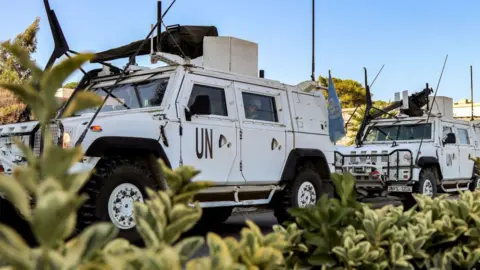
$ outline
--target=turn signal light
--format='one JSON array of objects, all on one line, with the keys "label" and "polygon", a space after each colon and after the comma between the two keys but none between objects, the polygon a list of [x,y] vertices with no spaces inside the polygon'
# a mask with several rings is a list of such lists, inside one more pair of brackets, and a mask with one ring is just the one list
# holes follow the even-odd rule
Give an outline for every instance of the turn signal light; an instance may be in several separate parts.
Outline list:
[{"label": "turn signal light", "polygon": [[95,126],[91,126],[90,129],[95,132],[101,132],[102,130],[101,126],[97,125],[93,125]]}]

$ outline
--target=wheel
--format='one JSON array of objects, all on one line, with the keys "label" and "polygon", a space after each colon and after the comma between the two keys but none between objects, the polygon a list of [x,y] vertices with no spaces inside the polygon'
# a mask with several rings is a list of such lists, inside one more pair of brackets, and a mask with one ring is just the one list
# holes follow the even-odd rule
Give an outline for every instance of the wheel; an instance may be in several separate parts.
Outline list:
[{"label": "wheel", "polygon": [[420,194],[422,194],[429,197],[435,197],[437,193],[437,184],[438,180],[437,175],[433,169],[424,169],[421,173],[420,177],[420,181],[418,183],[416,187],[416,192]]},{"label": "wheel", "polygon": [[280,194],[280,201],[278,201],[274,207],[274,214],[280,224],[292,219],[290,215],[287,211],[290,208],[303,208],[315,204],[323,194],[327,193],[331,198],[333,195],[333,189],[331,184],[323,181],[317,172],[310,168],[307,168],[300,171],[292,182],[288,184]]},{"label": "wheel", "polygon": [[[414,193],[422,194],[429,197],[435,197],[437,194],[437,189],[438,177],[435,169],[426,168],[421,171],[419,181],[414,187]],[[413,196],[409,196],[403,200],[404,209],[407,210],[411,208],[417,204]]]},{"label": "wheel", "polygon": [[474,191],[477,189],[480,189],[480,172],[477,168],[476,165],[474,169],[475,171],[475,172],[472,178],[472,181],[469,186],[469,190],[473,192]]},{"label": "wheel", "polygon": [[471,191],[475,191],[476,189],[480,189],[480,177],[475,177],[470,184],[469,188]]},{"label": "wheel", "polygon": [[145,186],[157,190],[158,186],[153,177],[146,164],[125,159],[110,159],[108,160],[102,160],[96,168],[96,172],[85,186],[84,190],[90,197],[88,201],[79,209],[77,230],[80,230],[97,221],[110,222],[114,224],[120,231],[118,237],[127,239],[131,242],[135,242],[141,240],[140,236],[136,230],[133,214],[133,205],[134,201],[144,202],[147,197]]}]

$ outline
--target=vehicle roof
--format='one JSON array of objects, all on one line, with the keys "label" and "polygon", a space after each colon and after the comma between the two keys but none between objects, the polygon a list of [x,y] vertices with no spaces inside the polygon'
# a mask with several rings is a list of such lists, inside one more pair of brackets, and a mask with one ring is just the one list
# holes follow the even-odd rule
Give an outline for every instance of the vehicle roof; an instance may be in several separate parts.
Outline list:
[{"label": "vehicle roof", "polygon": [[[469,121],[458,119],[452,119],[440,117],[432,115],[428,120],[431,121],[437,121],[435,120],[446,122],[461,124],[466,125],[478,125],[477,123]],[[400,118],[398,119],[402,122],[395,123],[400,125],[406,122],[410,122],[421,121],[423,120],[426,121],[428,117],[426,116],[421,116],[419,117],[410,117]],[[376,119],[371,121],[371,123],[379,123],[384,124],[382,123],[388,124],[388,123],[397,121],[397,119],[393,118],[385,118],[381,119]]]},{"label": "vehicle roof", "polygon": [[[125,81],[133,82],[145,80],[151,78],[156,75],[168,72],[172,72],[180,68],[188,68],[192,73],[207,76],[241,82],[274,88],[281,90],[287,90],[287,88],[294,92],[299,92],[303,94],[313,94],[313,92],[298,91],[301,89],[296,85],[292,85],[280,82],[281,81],[251,76],[236,73],[209,69],[204,67],[190,66],[164,66],[152,68],[147,68],[139,70],[133,71],[125,76],[120,83],[125,83]],[[101,84],[107,86],[109,82],[113,82],[120,76],[117,74],[100,76],[93,79],[92,83],[105,82]],[[320,86],[320,89],[327,90],[327,87]],[[134,77],[138,77],[138,79],[133,79]]]}]

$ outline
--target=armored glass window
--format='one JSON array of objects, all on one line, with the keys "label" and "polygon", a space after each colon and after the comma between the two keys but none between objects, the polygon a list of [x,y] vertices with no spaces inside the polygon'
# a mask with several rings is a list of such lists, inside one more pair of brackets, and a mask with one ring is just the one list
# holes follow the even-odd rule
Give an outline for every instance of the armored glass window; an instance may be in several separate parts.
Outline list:
[{"label": "armored glass window", "polygon": [[164,78],[158,80],[152,81],[145,84],[141,84],[136,86],[136,87],[142,107],[160,106],[162,102],[168,83],[168,78]]},{"label": "armored glass window", "polygon": [[243,102],[244,106],[245,116],[248,119],[267,121],[274,122],[278,122],[278,117],[274,97],[267,96],[249,93],[243,92],[242,94]]},{"label": "armored glass window", "polygon": [[213,115],[228,116],[227,108],[226,103],[225,93],[223,88],[208,86],[204,85],[194,84],[188,104],[192,114],[203,115]]},{"label": "armored glass window", "polygon": [[[132,109],[155,106],[160,106],[164,96],[168,83],[168,78],[159,79],[159,80],[136,83],[132,84],[132,83],[116,85],[100,111],[101,112],[115,111],[128,109]],[[111,86],[105,86],[107,87],[95,88],[89,90],[103,98],[105,98]],[[89,108],[76,113],[78,115],[85,113],[91,113],[95,112],[96,108]]]},{"label": "armored glass window", "polygon": [[460,129],[459,127],[458,131],[459,141],[460,144],[470,144],[468,133],[469,132],[465,129]]}]

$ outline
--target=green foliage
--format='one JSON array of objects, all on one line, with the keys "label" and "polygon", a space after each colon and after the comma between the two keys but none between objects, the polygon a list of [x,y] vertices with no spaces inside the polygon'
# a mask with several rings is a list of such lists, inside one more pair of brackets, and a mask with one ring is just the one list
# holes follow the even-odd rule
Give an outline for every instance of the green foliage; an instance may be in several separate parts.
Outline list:
[{"label": "green foliage", "polygon": [[[16,57],[2,47],[0,47],[0,83],[22,83],[31,78],[31,70],[29,67],[22,65]],[[25,108],[25,104],[20,101],[15,95],[7,90],[0,87],[0,124],[14,123],[20,118],[20,114]],[[39,18],[36,18],[32,24],[25,29],[25,31],[17,35],[11,42],[13,44],[24,49],[29,55],[35,53],[37,48],[37,34],[39,30]]]},{"label": "green foliage", "polygon": [[[1,45],[3,50],[16,57],[23,68],[27,67],[31,71],[32,78],[21,84],[0,83],[0,87],[10,90],[22,101],[31,105],[35,114],[40,116],[41,129],[45,133],[44,142],[44,154],[40,157],[35,156],[29,147],[17,140],[16,144],[24,154],[28,162],[28,166],[17,167],[11,176],[0,175],[0,192],[4,193],[29,224],[40,246],[31,249],[15,230],[5,225],[0,225],[0,257],[14,269],[77,269],[78,264],[89,260],[93,255],[95,250],[103,246],[117,234],[117,230],[112,224],[98,223],[90,227],[71,240],[64,242],[73,235],[75,227],[77,211],[88,197],[77,193],[89,177],[89,173],[67,173],[68,168],[82,157],[82,151],[79,147],[67,149],[52,144],[51,133],[46,127],[49,122],[49,115],[57,106],[52,89],[61,83],[74,70],[90,59],[91,55],[78,56],[65,60],[52,69],[44,72],[31,61],[27,51],[21,47],[6,42]],[[77,100],[77,104],[71,107],[70,111],[74,112],[81,108],[100,104],[101,99],[91,96],[85,96]],[[35,205],[31,208],[30,203],[31,198],[35,201]],[[35,87],[40,83],[38,91]]]},{"label": "green foliage", "polygon": [[379,209],[372,209],[367,205],[356,201],[353,189],[354,179],[350,174],[338,175],[334,174],[334,183],[340,198],[327,199],[324,195],[319,201],[317,205],[301,209],[292,209],[291,213],[304,231],[303,236],[310,255],[303,264],[307,263],[311,266],[322,266],[331,269],[472,269],[479,267],[480,249],[480,191],[461,193],[459,200],[451,199],[444,195],[435,198],[431,198],[415,194],[416,206],[407,211],[403,211],[403,206],[394,207],[390,205]]},{"label": "green foliage", "polygon": [[80,83],[76,82],[70,82],[68,83],[64,85],[63,84],[63,88],[75,89],[78,85]]},{"label": "green foliage", "polygon": [[[343,109],[354,109],[358,107],[347,126],[347,138],[346,145],[351,145],[354,143],[354,139],[359,128],[365,112],[366,106],[366,91],[360,82],[349,79],[343,79],[332,77],[342,108]],[[389,105],[390,103],[382,100],[373,101],[373,106],[379,109],[381,109]],[[322,86],[328,87],[328,77],[319,76],[319,81]],[[324,91],[325,98],[328,98],[328,92]],[[371,112],[375,113],[379,111],[372,108]],[[382,116],[387,118],[388,116]],[[347,123],[348,118],[345,122]]]}]

